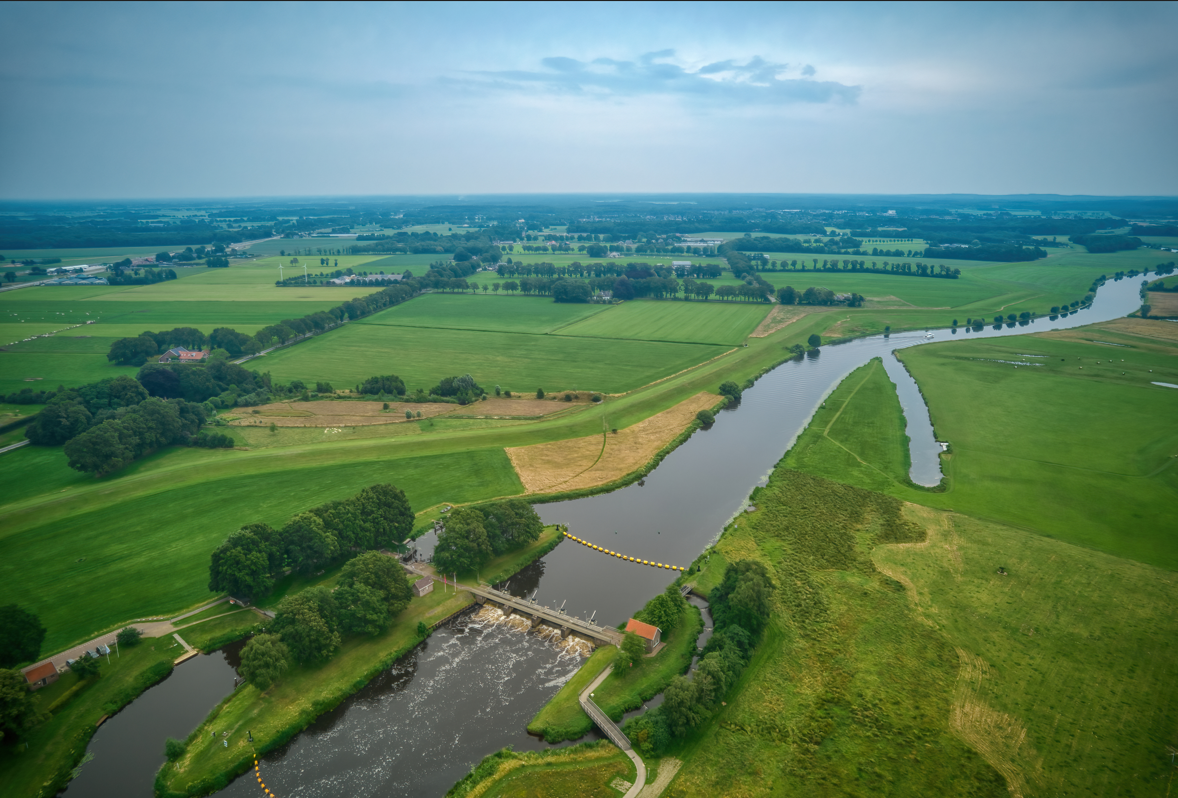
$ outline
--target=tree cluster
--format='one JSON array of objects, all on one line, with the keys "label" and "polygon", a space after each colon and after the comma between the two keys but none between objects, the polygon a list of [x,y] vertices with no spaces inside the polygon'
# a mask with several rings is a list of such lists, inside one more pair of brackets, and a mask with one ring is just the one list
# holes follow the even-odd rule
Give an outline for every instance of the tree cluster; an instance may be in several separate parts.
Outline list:
[{"label": "tree cluster", "polygon": [[447,516],[435,546],[433,562],[439,571],[446,573],[467,573],[479,568],[494,556],[521,548],[538,539],[543,530],[543,524],[535,510],[525,501],[516,499],[487,505],[457,508]]},{"label": "tree cluster", "polygon": [[709,601],[714,623],[714,633],[703,651],[693,678],[676,677],[665,691],[662,705],[627,723],[624,731],[643,754],[658,756],[674,738],[682,737],[706,720],[741,675],[759,642],[771,610],[770,599],[773,587],[765,567],[756,561],[739,561],[729,565],[720,585],[710,592]]},{"label": "tree cluster", "polygon": [[177,279],[177,275],[173,269],[159,269],[145,268],[141,270],[129,268],[114,270],[106,278],[110,285],[147,285]]},{"label": "tree cluster", "polygon": [[412,530],[414,514],[403,492],[392,485],[379,484],[366,488],[352,498],[327,503],[298,514],[277,530],[264,523],[247,524],[229,537],[211,555],[209,590],[254,599],[268,595],[277,578],[288,572],[312,573],[336,561],[355,556],[357,552],[390,548],[403,542]]},{"label": "tree cluster", "polygon": [[1089,234],[1087,235],[1074,235],[1070,237],[1072,242],[1083,245],[1091,253],[1107,253],[1132,250],[1139,248],[1142,244],[1141,239],[1133,236],[1102,234]]},{"label": "tree cluster", "polygon": [[91,426],[65,443],[64,448],[70,468],[100,476],[116,471],[147,454],[169,445],[191,442],[207,418],[204,406],[179,399],[167,400],[149,397],[135,406],[120,408],[104,420]]}]

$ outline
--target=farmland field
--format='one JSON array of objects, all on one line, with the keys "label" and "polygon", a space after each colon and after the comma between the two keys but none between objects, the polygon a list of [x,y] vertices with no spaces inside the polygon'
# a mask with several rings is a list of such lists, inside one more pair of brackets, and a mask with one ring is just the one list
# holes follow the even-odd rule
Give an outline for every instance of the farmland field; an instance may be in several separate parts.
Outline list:
[{"label": "farmland field", "polygon": [[540,334],[547,333],[606,310],[606,305],[554,303],[550,297],[477,296],[472,294],[435,294],[424,295],[356,322],[365,325],[424,327],[530,333]]},{"label": "farmland field", "polygon": [[728,346],[741,344],[767,314],[771,306],[761,303],[634,301],[611,307],[606,311],[561,329],[559,335],[601,338],[700,343]]},{"label": "farmland field", "polygon": [[[327,380],[338,387],[350,387],[373,375],[395,373],[403,378],[410,390],[429,389],[444,377],[470,373],[479,384],[489,389],[497,384],[510,391],[529,393],[541,387],[547,390],[592,390],[614,393],[629,391],[722,353],[726,349],[711,345],[614,340],[605,345],[600,340],[565,336],[387,326],[378,324],[349,324],[344,328],[253,361],[258,369],[271,372],[275,379]],[[504,301],[486,298],[490,306]]]},{"label": "farmland field", "polygon": [[[0,535],[0,605],[18,601],[37,610],[49,632],[45,650],[53,650],[97,632],[117,618],[123,620],[180,609],[207,596],[208,553],[237,528],[252,521],[281,525],[292,515],[320,503],[353,495],[361,486],[388,481],[404,489],[413,507],[420,509],[442,501],[463,502],[519,493],[522,489],[502,448],[392,459],[368,454],[353,461],[291,469],[285,458],[244,474],[218,475],[218,464],[235,461],[235,452],[221,452],[211,461],[206,453],[180,449],[162,453],[120,473],[116,479],[134,480],[136,473],[157,459],[204,464],[161,491],[122,502],[106,500],[107,490],[76,504],[69,516],[39,524],[34,517],[15,530],[8,523]],[[31,447],[8,454],[0,462],[0,480],[12,490],[8,496],[24,498],[94,482],[91,478],[67,468],[62,450]]]}]

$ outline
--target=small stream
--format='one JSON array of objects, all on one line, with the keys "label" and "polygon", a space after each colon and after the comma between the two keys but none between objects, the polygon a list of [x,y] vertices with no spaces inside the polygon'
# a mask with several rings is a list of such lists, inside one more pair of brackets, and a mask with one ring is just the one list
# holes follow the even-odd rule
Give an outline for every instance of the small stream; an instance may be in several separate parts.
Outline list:
[{"label": "small stream", "polygon": [[[481,758],[509,744],[522,751],[546,746],[525,733],[526,723],[580,666],[581,657],[549,640],[489,617],[470,616],[444,627],[282,748],[264,757],[261,768],[267,784],[278,796],[441,796]],[[853,370],[880,356],[897,390],[907,423],[914,483],[933,486],[941,480],[938,446],[920,390],[892,353],[922,343],[1007,336],[1074,327],[1124,316],[1138,307],[1140,282],[1150,275],[1105,283],[1091,307],[1063,317],[989,326],[979,331],[962,328],[875,336],[827,346],[787,361],[759,379],[737,407],[721,411],[713,428],[697,432],[640,482],[607,494],[535,506],[546,524],[565,523],[579,537],[632,557],[686,567],[715,540],[730,520],[738,524],[752,488],[763,483],[832,390]],[[203,657],[180,666],[175,674],[104,725],[90,747],[95,756],[69,788],[70,798],[111,795],[148,796],[166,736],[184,737],[232,687],[231,665],[197,664],[217,657]],[[623,622],[677,576],[670,571],[624,562],[567,541],[508,581],[507,591],[555,607],[564,603],[566,612],[607,626]],[[252,777],[235,780],[222,794],[242,797],[260,794]],[[176,677],[191,668],[193,686],[207,666],[211,685],[201,691]],[[419,541],[419,551],[430,552],[433,535]]]}]

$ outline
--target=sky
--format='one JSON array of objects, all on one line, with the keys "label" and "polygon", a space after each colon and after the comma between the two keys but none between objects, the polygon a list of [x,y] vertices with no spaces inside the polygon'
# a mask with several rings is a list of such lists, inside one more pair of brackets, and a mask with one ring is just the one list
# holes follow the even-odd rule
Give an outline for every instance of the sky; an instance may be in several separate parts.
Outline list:
[{"label": "sky", "polygon": [[912,193],[1178,195],[1178,3],[901,3],[313,4],[0,3],[0,27],[8,32],[0,52],[0,199],[97,199],[263,196],[625,192]]}]

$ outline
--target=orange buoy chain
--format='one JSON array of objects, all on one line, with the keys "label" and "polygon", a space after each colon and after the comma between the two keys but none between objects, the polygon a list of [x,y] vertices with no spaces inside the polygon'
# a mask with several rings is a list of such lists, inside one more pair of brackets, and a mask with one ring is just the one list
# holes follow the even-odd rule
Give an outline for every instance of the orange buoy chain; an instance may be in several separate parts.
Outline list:
[{"label": "orange buoy chain", "polygon": [[626,561],[658,568],[662,568],[677,571],[685,571],[686,569],[682,567],[634,558],[609,550],[603,548],[571,535],[568,531],[564,531],[565,537],[601,553],[616,557]]},{"label": "orange buoy chain", "polygon": [[259,785],[264,791],[266,795],[274,798],[274,794],[265,785],[262,781],[259,768],[258,761],[255,754],[254,758],[255,772]]}]

